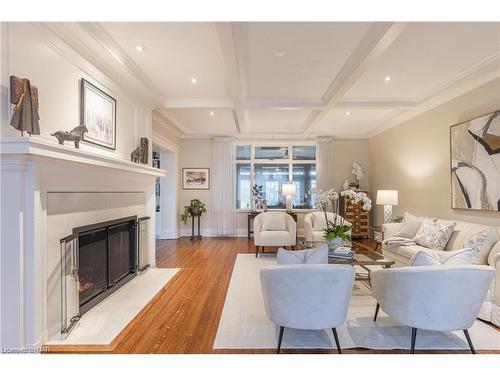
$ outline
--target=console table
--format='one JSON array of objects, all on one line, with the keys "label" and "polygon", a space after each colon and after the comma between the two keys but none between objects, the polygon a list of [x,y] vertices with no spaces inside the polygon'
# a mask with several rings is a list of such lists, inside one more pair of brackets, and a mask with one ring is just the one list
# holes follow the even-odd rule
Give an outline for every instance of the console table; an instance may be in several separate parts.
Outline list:
[{"label": "console table", "polygon": [[[252,226],[253,219],[261,212],[248,212],[247,220],[248,230],[248,236],[249,240],[251,238],[251,234],[253,234],[253,224]],[[291,216],[292,216],[295,222],[297,222],[297,213],[295,212],[286,212]]]}]

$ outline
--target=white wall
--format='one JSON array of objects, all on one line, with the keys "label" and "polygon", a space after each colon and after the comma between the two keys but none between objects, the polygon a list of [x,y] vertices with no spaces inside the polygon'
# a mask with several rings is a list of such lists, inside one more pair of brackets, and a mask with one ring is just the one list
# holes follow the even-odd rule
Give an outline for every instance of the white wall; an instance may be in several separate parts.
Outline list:
[{"label": "white wall", "polygon": [[[375,194],[377,189],[395,189],[399,191],[399,205],[394,207],[394,215],[401,215],[406,211],[419,215],[425,215],[478,223],[500,225],[499,213],[451,209],[450,188],[450,126],[463,122],[500,109],[500,79],[497,79],[401,124],[370,139],[370,151],[372,160],[371,187],[372,194]],[[382,224],[383,208],[374,205],[377,222]]]},{"label": "white wall", "polygon": [[[211,235],[211,219],[210,215],[211,203],[211,191],[203,190],[182,190],[182,168],[193,168],[212,167],[212,139],[181,139],[179,147],[179,218],[183,208],[192,198],[200,198],[206,205],[208,212],[202,216],[202,231],[204,235]],[[369,188],[370,165],[369,142],[367,139],[337,139],[332,142],[334,161],[334,165],[330,166],[329,170],[333,175],[334,188],[340,190],[345,179],[352,181],[354,178],[351,172],[352,168],[352,162],[356,160],[362,164],[366,172],[366,176],[361,182],[361,188],[368,190]],[[237,212],[237,229],[238,235],[247,235],[247,212]],[[181,224],[181,235],[189,235],[191,232],[191,224],[189,221],[187,225]],[[299,235],[302,235],[304,214],[298,214],[298,223]]]},{"label": "white wall", "polygon": [[[70,130],[80,124],[80,82],[82,77],[109,94],[117,100],[116,139],[116,151],[110,150],[84,142],[80,144],[80,149],[130,160],[130,154],[139,143],[140,136],[152,139],[151,105],[144,103],[112,81],[99,82],[78,66],[61,55],[28,23],[10,23],[2,27],[2,38],[7,38],[8,42],[7,46],[2,45],[2,92],[10,90],[8,76],[13,75],[23,78],[28,78],[33,85],[37,86],[39,94],[40,116],[40,136],[58,142],[50,133],[60,130]],[[2,136],[19,136],[19,132],[8,124],[7,118],[2,118]],[[8,105],[9,113],[12,107]]]},{"label": "white wall", "polygon": [[178,209],[178,182],[177,159],[177,154],[168,152],[160,149],[160,167],[167,170],[167,175],[160,178],[160,200],[159,227],[157,230],[157,236],[161,239],[173,239],[178,238],[178,217],[177,213]]}]

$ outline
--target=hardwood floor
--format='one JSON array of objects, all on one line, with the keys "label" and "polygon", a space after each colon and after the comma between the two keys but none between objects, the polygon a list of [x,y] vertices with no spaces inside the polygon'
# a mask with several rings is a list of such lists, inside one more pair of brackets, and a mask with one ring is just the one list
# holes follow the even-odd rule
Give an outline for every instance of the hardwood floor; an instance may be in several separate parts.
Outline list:
[{"label": "hardwood floor", "polygon": [[[157,268],[182,268],[174,277],[109,346],[96,346],[50,347],[50,352],[72,352],[89,353],[93,352],[132,353],[169,353],[173,354],[188,353],[274,353],[274,350],[212,350],[234,263],[238,253],[255,253],[253,241],[246,238],[204,238],[200,241],[192,241],[187,238],[176,240],[162,240],[157,242]],[[406,350],[387,350],[347,349],[342,353],[372,354],[379,353],[407,353]],[[282,350],[283,353],[329,353],[336,354],[336,350]],[[466,351],[429,351],[425,353],[469,353]],[[361,245],[373,248],[374,243],[365,240]],[[273,250],[266,248],[266,252]]]}]

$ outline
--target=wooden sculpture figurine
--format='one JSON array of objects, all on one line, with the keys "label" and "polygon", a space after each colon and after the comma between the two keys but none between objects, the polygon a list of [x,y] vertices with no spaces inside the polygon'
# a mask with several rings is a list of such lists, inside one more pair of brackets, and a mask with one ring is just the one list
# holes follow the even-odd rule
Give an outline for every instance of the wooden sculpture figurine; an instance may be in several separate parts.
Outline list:
[{"label": "wooden sculpture figurine", "polygon": [[38,135],[40,134],[39,121],[39,113],[38,90],[36,87],[31,85],[29,79],[22,79],[15,76],[10,76],[10,90],[11,102],[14,106],[13,113],[10,123],[13,127],[20,131],[23,137],[25,130],[30,136],[33,134]]},{"label": "wooden sculpture figurine", "polygon": [[75,146],[75,148],[79,148],[79,144],[80,142],[83,138],[84,133],[88,132],[87,127],[82,125],[77,127],[70,131],[58,131],[54,133],[50,134],[56,137],[61,145],[64,144],[64,141],[73,141]]}]

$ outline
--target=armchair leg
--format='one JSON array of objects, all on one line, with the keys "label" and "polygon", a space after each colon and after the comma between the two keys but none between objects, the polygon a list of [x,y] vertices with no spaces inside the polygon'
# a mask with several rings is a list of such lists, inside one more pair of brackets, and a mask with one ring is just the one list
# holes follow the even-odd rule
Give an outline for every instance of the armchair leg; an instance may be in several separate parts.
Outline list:
[{"label": "armchair leg", "polygon": [[333,333],[337,348],[338,354],[342,354],[340,345],[337,333],[336,328],[332,328]]},{"label": "armchair leg", "polygon": [[378,302],[377,302],[374,316],[373,321],[375,322],[377,318],[379,312],[380,306]]},{"label": "armchair leg", "polygon": [[279,338],[278,341],[277,354],[281,353],[280,352],[282,341],[284,331],[284,327],[282,326],[280,326]]},{"label": "armchair leg", "polygon": [[255,256],[257,259],[259,252],[259,246],[256,245],[255,248]]},{"label": "armchair leg", "polygon": [[411,348],[410,353],[413,354],[415,353],[415,345],[417,330],[417,328],[412,328],[411,341]]},{"label": "armchair leg", "polygon": [[476,354],[476,352],[473,345],[467,329],[464,329],[463,331],[464,333],[470,348],[472,354]]}]

